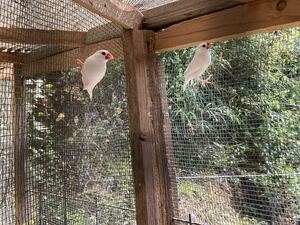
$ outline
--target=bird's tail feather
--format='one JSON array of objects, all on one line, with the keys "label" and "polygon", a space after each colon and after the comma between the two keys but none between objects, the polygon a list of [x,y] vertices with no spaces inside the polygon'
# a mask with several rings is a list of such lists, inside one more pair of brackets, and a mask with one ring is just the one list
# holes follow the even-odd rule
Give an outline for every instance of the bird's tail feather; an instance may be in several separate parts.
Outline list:
[{"label": "bird's tail feather", "polygon": [[91,101],[92,101],[93,93],[93,89],[86,89],[89,95]]}]

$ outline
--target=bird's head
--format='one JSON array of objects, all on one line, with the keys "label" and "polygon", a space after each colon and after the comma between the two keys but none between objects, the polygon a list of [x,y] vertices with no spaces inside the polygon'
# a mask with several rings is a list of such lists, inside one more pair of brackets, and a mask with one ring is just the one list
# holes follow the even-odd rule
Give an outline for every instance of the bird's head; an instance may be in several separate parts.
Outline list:
[{"label": "bird's head", "polygon": [[113,60],[114,58],[113,56],[109,51],[105,50],[100,50],[95,53],[102,58],[107,61]]},{"label": "bird's head", "polygon": [[203,43],[199,45],[199,48],[202,49],[211,49],[213,45],[212,43]]}]

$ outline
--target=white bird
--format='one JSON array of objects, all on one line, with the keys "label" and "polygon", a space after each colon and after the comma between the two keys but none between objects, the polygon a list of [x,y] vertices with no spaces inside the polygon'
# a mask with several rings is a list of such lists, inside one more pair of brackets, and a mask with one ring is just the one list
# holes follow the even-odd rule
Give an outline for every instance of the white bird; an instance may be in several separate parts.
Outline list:
[{"label": "white bird", "polygon": [[197,47],[195,54],[192,60],[188,66],[184,74],[185,79],[183,87],[184,92],[186,88],[186,87],[191,80],[193,79],[204,84],[206,83],[210,83],[209,81],[211,77],[211,75],[206,79],[201,81],[200,77],[205,71],[209,66],[211,63],[211,55],[209,51],[209,50],[212,46],[212,44],[210,43],[203,43]]},{"label": "white bird", "polygon": [[102,80],[106,72],[106,63],[111,60],[113,59],[113,57],[111,53],[106,50],[100,50],[90,56],[83,62],[79,59],[76,60],[76,63],[81,66],[82,79],[83,85],[83,90],[87,90],[87,91],[92,101],[94,87]]}]

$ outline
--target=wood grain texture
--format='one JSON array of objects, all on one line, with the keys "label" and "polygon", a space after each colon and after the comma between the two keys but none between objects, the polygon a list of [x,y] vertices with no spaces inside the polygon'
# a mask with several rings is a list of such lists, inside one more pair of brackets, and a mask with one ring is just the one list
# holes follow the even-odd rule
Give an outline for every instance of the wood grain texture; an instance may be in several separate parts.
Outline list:
[{"label": "wood grain texture", "polygon": [[89,44],[96,43],[102,41],[108,40],[121,37],[122,36],[123,28],[118,26],[117,26],[111,22],[104,24],[93,28],[89,30],[88,30],[85,41],[85,44]]},{"label": "wood grain texture", "polygon": [[77,67],[76,62],[75,64],[75,59],[79,58],[82,60],[84,60],[89,56],[93,54],[98,50],[105,49],[112,53],[115,59],[123,58],[122,43],[121,38],[117,38],[110,40],[92,44],[88,45],[68,51],[38,60],[24,65],[22,69],[22,75],[27,76],[31,76],[47,74],[51,73],[51,72],[63,70]]},{"label": "wood grain texture", "polygon": [[0,27],[0,42],[13,43],[36,44],[48,44],[63,45],[76,47],[80,46],[84,43],[86,32],[69,31],[53,30],[28,29],[22,28],[8,28]]},{"label": "wood grain texture", "polygon": [[296,26],[300,25],[300,0],[259,0],[240,6],[224,10],[208,15],[203,16],[174,25],[167,28],[161,32],[156,33],[156,44],[155,49],[158,51],[171,50],[179,48],[188,47],[198,44],[202,42],[211,41],[213,42],[222,41],[232,38],[264,32],[268,32],[279,29]]},{"label": "wood grain texture", "polygon": [[19,66],[14,66],[13,74],[14,78],[14,92],[13,99],[14,103],[13,108],[14,113],[13,118],[13,139],[14,153],[15,177],[14,175],[15,181],[15,197],[16,219],[16,225],[23,225],[25,221],[25,182],[25,136],[25,125],[26,127],[25,118],[25,91],[23,87],[23,79],[18,75],[20,68]]},{"label": "wood grain texture", "polygon": [[128,102],[129,118],[130,138],[132,153],[133,173],[135,185],[136,205],[136,217],[138,225],[154,225],[159,224],[156,211],[157,205],[155,194],[156,193],[155,176],[154,167],[155,169],[155,155],[153,139],[153,129],[151,126],[150,109],[151,105],[151,101],[148,86],[147,71],[146,58],[147,50],[144,45],[146,41],[142,31],[135,31],[125,31],[124,36],[124,51],[126,55],[125,63],[126,73],[126,82]]},{"label": "wood grain texture", "polygon": [[164,5],[159,7],[148,10],[143,12],[144,16],[143,29],[150,29],[157,30],[172,25],[176,23],[210,13],[229,8],[250,2],[255,0],[246,0],[242,1],[238,0],[180,0]]},{"label": "wood grain texture", "polygon": [[163,134],[163,121],[157,69],[156,62],[156,56],[154,50],[154,33],[149,31],[134,30],[132,31],[125,31],[124,36],[124,47],[126,75],[126,85],[128,101],[130,137],[132,153],[134,180],[135,184],[137,225],[171,225],[172,221],[170,206],[168,183],[167,181],[168,175],[166,159],[166,147]]},{"label": "wood grain texture", "polygon": [[[158,123],[159,127],[154,129],[161,131],[156,133],[159,135],[164,137],[164,145],[162,149],[166,149],[162,154],[165,155],[161,157],[162,163],[165,167],[163,169],[168,171],[167,177],[164,177],[166,184],[165,184],[167,199],[165,200],[169,202],[168,209],[169,217],[173,218],[175,217],[179,217],[179,206],[177,185],[175,167],[175,156],[172,135],[172,128],[171,121],[169,115],[169,107],[166,82],[165,77],[164,60],[161,58],[157,60],[157,76],[156,81],[158,82],[157,86],[159,86],[159,90],[156,90],[155,93],[159,93],[159,97],[161,109],[157,110],[162,112],[161,114],[162,118],[159,119],[164,123]],[[157,139],[160,140],[160,138]]]},{"label": "wood grain texture", "polygon": [[24,61],[24,56],[23,54],[15,53],[0,52],[0,62],[3,63],[10,63],[23,64],[25,60]]},{"label": "wood grain texture", "polygon": [[132,29],[140,27],[142,23],[143,18],[143,14],[140,12],[134,7],[124,3],[118,0],[73,0],[74,2],[83,7],[96,14],[101,16],[126,29]]}]

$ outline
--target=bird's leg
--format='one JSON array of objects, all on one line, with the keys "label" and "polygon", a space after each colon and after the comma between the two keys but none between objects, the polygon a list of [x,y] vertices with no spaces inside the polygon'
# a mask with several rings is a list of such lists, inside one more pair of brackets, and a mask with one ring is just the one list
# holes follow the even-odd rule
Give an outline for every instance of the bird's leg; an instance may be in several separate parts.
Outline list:
[{"label": "bird's leg", "polygon": [[212,76],[213,75],[209,75],[209,77],[204,80],[201,80],[200,77],[197,77],[196,80],[201,83],[204,84],[212,83],[210,81],[210,80]]},{"label": "bird's leg", "polygon": [[81,59],[76,59],[75,62],[81,69],[84,63]]}]

